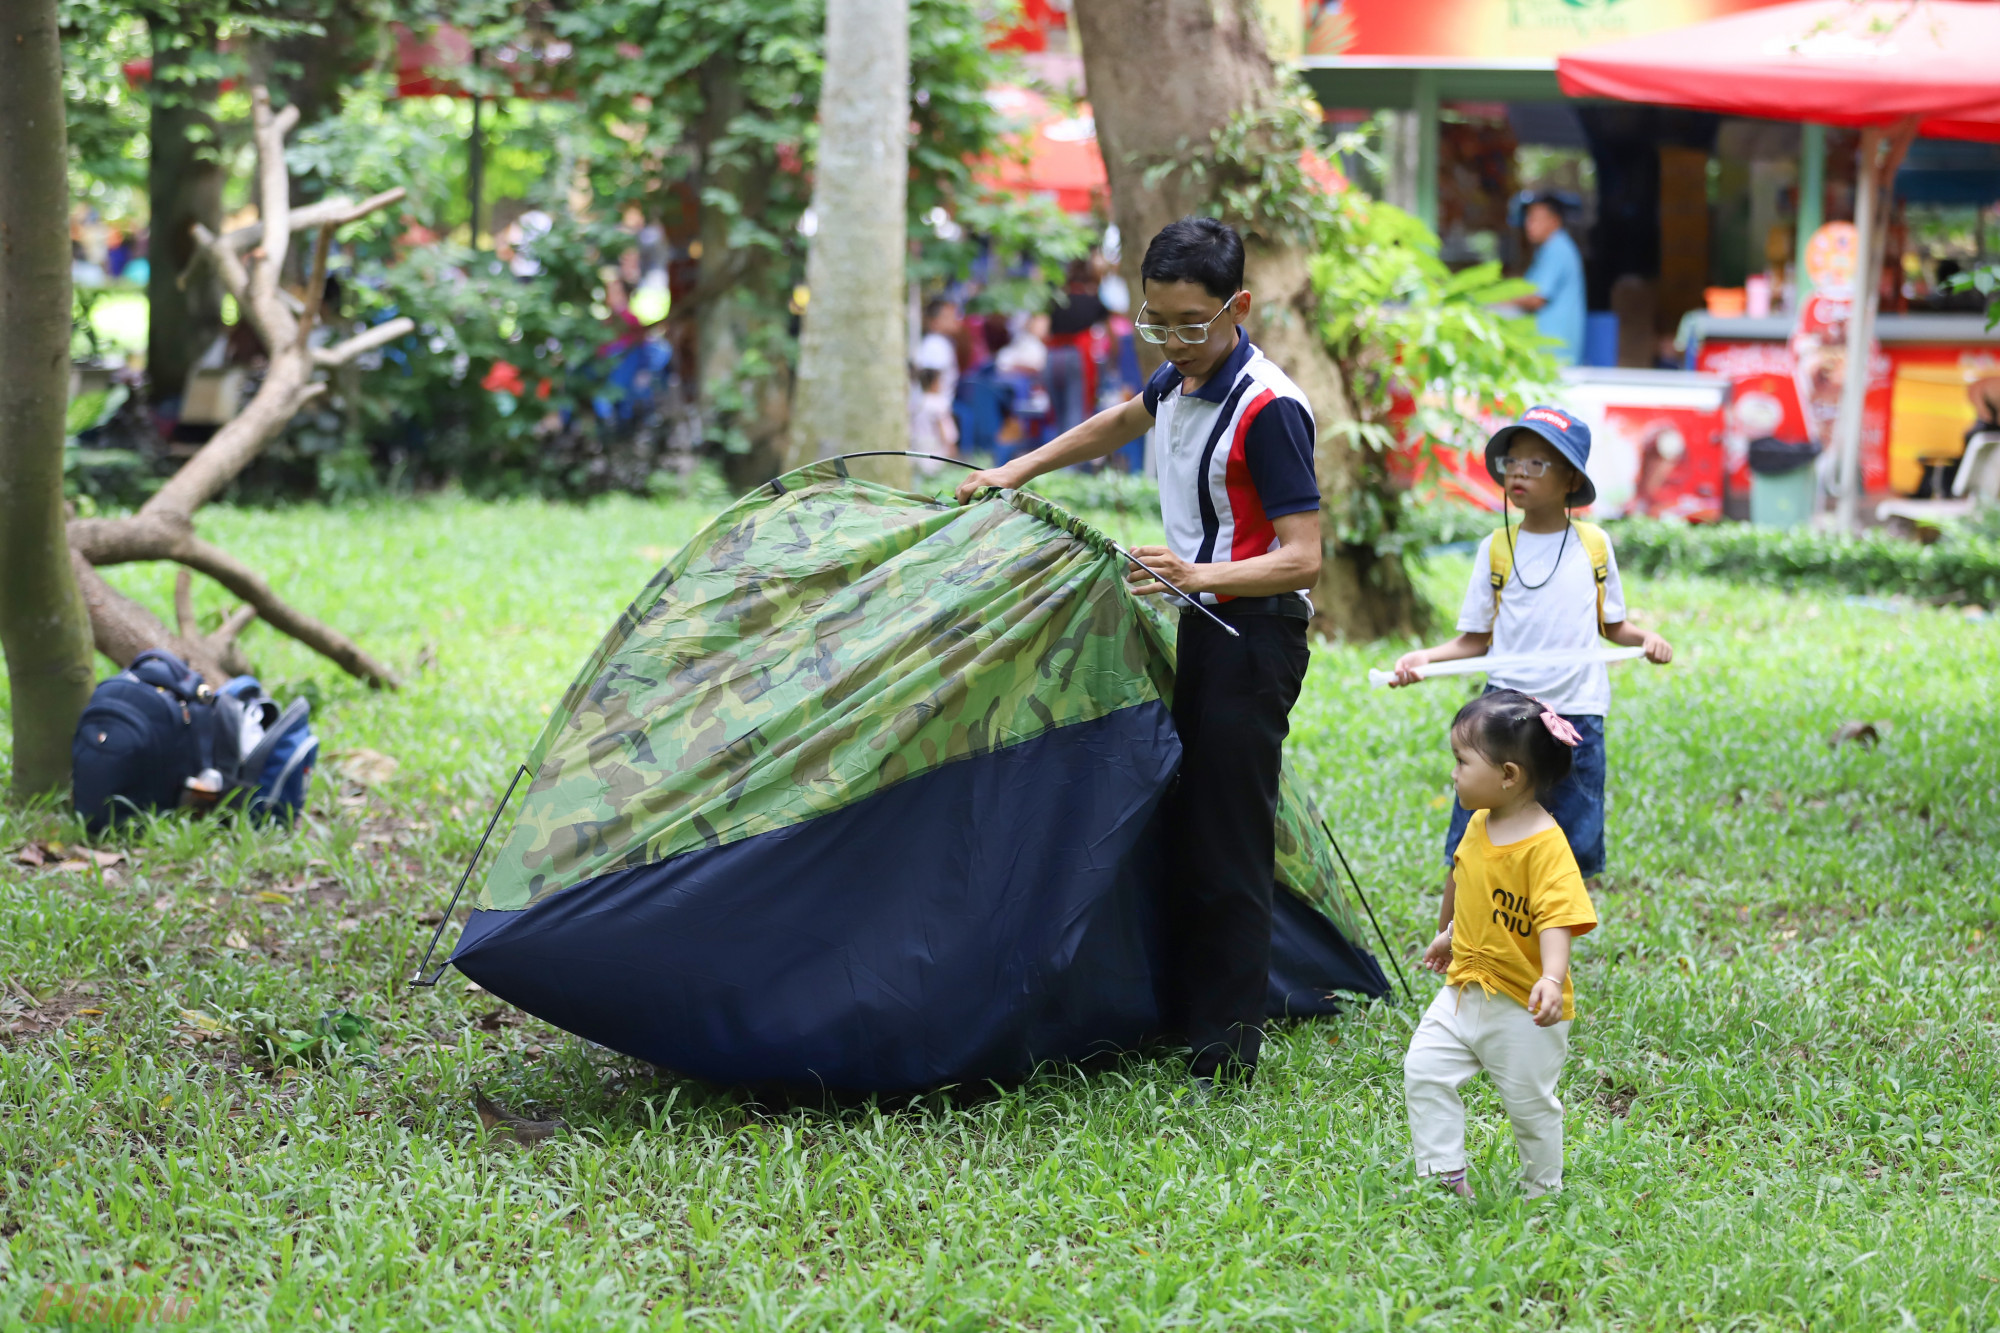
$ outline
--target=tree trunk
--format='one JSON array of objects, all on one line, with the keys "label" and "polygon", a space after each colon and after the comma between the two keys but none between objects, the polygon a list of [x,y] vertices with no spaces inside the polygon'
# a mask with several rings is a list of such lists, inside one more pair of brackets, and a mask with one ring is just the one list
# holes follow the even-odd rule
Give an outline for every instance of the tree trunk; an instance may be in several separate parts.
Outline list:
[{"label": "tree trunk", "polygon": [[[151,85],[149,192],[151,214],[148,289],[149,318],[147,367],[151,396],[157,402],[181,397],[190,369],[222,332],[222,289],[209,265],[188,266],[198,250],[191,230],[197,225],[220,231],[224,170],[218,154],[217,125],[211,112],[217,90],[213,82],[185,83],[174,76],[189,63],[190,48],[176,45],[170,10],[149,14],[154,64]],[[213,45],[213,32],[195,33],[198,44]]]},{"label": "tree trunk", "polygon": [[[1147,243],[1165,224],[1187,214],[1216,214],[1222,164],[1210,163],[1206,174],[1170,168],[1147,180],[1148,168],[1210,157],[1209,139],[1236,114],[1268,105],[1279,95],[1278,73],[1265,47],[1261,0],[1080,0],[1075,7],[1090,99],[1123,244],[1120,268],[1136,297],[1144,294],[1139,269]],[[1242,218],[1229,219],[1246,233],[1246,284],[1254,299],[1246,331],[1307,395],[1319,430],[1314,459],[1322,496],[1324,567],[1314,594],[1316,630],[1330,636],[1370,639],[1416,630],[1423,610],[1398,559],[1340,540],[1344,517],[1376,461],[1346,430],[1354,418],[1338,367],[1316,333],[1306,247],[1292,237],[1262,234]],[[1158,349],[1139,344],[1149,372],[1159,361]]]},{"label": "tree trunk", "polygon": [[0,182],[0,350],[0,539],[0,649],[4,649],[11,692],[13,789],[20,798],[69,789],[72,733],[92,687],[94,661],[86,609],[71,569],[65,537],[62,490],[71,303],[66,136],[57,0],[17,0],[0,8]]},{"label": "tree trunk", "polygon": [[[691,301],[696,327],[700,409],[711,439],[725,443],[724,470],[732,487],[742,492],[771,479],[786,467],[790,451],[791,367],[787,359],[769,356],[758,373],[746,373],[745,354],[759,331],[788,300],[789,292],[773,290],[775,271],[772,255],[761,247],[737,247],[730,242],[734,216],[721,208],[703,206],[700,221],[700,278]],[[712,188],[740,201],[744,216],[761,215],[768,177],[711,151],[745,107],[740,70],[734,51],[724,50],[705,63],[700,72],[704,108],[697,131],[701,167],[700,194]]]},{"label": "tree trunk", "polygon": [[[810,300],[804,315],[792,436],[795,462],[866,450],[905,450],[908,444],[909,356],[905,301],[906,217],[910,67],[907,0],[829,0],[813,212],[817,222],[806,267]],[[909,484],[908,459],[864,459],[855,473],[897,485]]]}]

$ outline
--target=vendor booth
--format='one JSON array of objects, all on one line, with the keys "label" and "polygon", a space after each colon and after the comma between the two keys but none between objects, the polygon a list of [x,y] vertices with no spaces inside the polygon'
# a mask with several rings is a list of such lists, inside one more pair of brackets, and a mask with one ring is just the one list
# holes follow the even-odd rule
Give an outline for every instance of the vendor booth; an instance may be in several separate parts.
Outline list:
[{"label": "vendor booth", "polygon": [[[2000,338],[1986,332],[1977,301],[1951,293],[1949,278],[2000,254],[2000,141],[2000,98],[1991,51],[2000,48],[2000,5],[1934,0],[1919,8],[1860,0],[1624,0],[1616,5],[1461,0],[1414,6],[1387,0],[1325,0],[1310,6],[1302,71],[1332,120],[1387,110],[1381,191],[1437,228],[1448,263],[1501,258],[1514,273],[1526,267],[1525,237],[1494,206],[1531,190],[1571,200],[1566,225],[1584,259],[1588,312],[1581,368],[1620,372],[1573,380],[1578,410],[1604,411],[1606,426],[1623,437],[1653,404],[1608,400],[1673,392],[1706,403],[1724,385],[1715,458],[1722,475],[1674,497],[1666,508],[1692,518],[1752,516],[1756,453],[1766,482],[1823,452],[1823,467],[1794,478],[1844,496],[1843,515],[1853,522],[1863,496],[1931,496],[1950,486],[1974,415],[1967,388],[2000,371]],[[1846,267],[1834,285],[1814,281],[1808,250],[1841,242]],[[1709,469],[1702,432],[1676,428],[1690,468]],[[1625,463],[1639,479],[1643,434]],[[1852,485],[1842,487],[1839,461],[1852,455]]]}]

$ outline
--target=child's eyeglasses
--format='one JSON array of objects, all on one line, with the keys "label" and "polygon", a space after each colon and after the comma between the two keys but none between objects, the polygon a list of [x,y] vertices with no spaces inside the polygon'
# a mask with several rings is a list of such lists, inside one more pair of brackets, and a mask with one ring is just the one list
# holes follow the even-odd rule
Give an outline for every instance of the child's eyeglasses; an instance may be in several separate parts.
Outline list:
[{"label": "child's eyeglasses", "polygon": [[[1219,311],[1205,323],[1171,326],[1154,323],[1135,322],[1135,330],[1142,339],[1153,344],[1164,344],[1170,334],[1177,335],[1184,345],[1198,345],[1206,343],[1212,324],[1228,311],[1235,298],[1234,293]],[[1141,316],[1145,314],[1146,306],[1142,301]]]},{"label": "child's eyeglasses", "polygon": [[1517,458],[1510,456],[1504,456],[1499,461],[1499,467],[1503,476],[1517,475],[1529,478],[1538,478],[1547,474],[1556,464],[1550,460],[1538,458]]}]

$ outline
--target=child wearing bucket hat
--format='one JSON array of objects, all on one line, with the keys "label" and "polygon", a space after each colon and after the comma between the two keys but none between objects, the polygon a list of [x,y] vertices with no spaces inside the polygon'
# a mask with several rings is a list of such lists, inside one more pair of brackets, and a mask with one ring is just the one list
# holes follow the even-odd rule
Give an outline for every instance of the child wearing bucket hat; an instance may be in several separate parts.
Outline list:
[{"label": "child wearing bucket hat", "polygon": [[[1489,674],[1487,690],[1513,689],[1537,698],[1570,723],[1580,736],[1569,775],[1542,798],[1542,804],[1564,831],[1584,878],[1592,881],[1604,870],[1604,720],[1611,697],[1606,665],[1586,659],[1600,635],[1616,645],[1641,648],[1656,665],[1671,661],[1672,647],[1659,635],[1630,624],[1610,537],[1599,527],[1572,519],[1568,510],[1593,503],[1596,489],[1585,471],[1592,442],[1589,427],[1559,406],[1536,405],[1488,439],[1485,452],[1486,469],[1503,490],[1503,526],[1481,542],[1453,640],[1406,654],[1396,662],[1395,686],[1415,683],[1416,669],[1431,663],[1483,656],[1541,659],[1534,664]],[[1455,802],[1444,851],[1449,868],[1472,812]],[[1448,870],[1445,886],[1444,921],[1451,911],[1454,884]]]}]

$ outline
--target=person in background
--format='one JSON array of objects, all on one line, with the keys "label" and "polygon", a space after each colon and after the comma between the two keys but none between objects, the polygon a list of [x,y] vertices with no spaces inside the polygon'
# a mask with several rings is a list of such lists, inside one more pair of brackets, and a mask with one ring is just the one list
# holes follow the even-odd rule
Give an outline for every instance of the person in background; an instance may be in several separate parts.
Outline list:
[{"label": "person in background", "polygon": [[[934,367],[922,367],[917,370],[916,392],[912,399],[910,435],[910,450],[915,453],[958,458],[959,430],[953,414],[952,398],[941,391],[941,373]],[[943,467],[935,458],[919,458],[915,460],[917,471],[924,476],[934,475]]]},{"label": "person in background", "polygon": [[1057,435],[1078,425],[1097,410],[1096,365],[1092,336],[1101,330],[1109,314],[1097,294],[1098,280],[1089,260],[1078,259],[1067,266],[1064,290],[1051,301],[1048,312],[1048,358],[1046,377],[1052,412],[1051,428]]},{"label": "person in background", "polygon": [[960,435],[961,457],[974,452],[994,453],[1000,448],[1002,432],[1012,416],[1012,387],[1001,373],[998,355],[1012,338],[1005,315],[991,314],[968,321],[982,347],[961,380],[953,401]]},{"label": "person in background", "polygon": [[1535,315],[1537,331],[1560,344],[1550,350],[1561,365],[1576,365],[1582,361],[1586,312],[1583,264],[1579,250],[1565,228],[1562,205],[1554,195],[1535,195],[1526,207],[1522,225],[1529,241],[1537,249],[1524,278],[1536,287],[1536,293],[1520,300],[1521,307]]},{"label": "person in background", "polygon": [[917,369],[936,369],[939,373],[941,390],[948,403],[954,395],[960,371],[955,338],[962,324],[958,304],[949,297],[937,296],[927,302],[924,309],[922,333],[915,359]]}]

